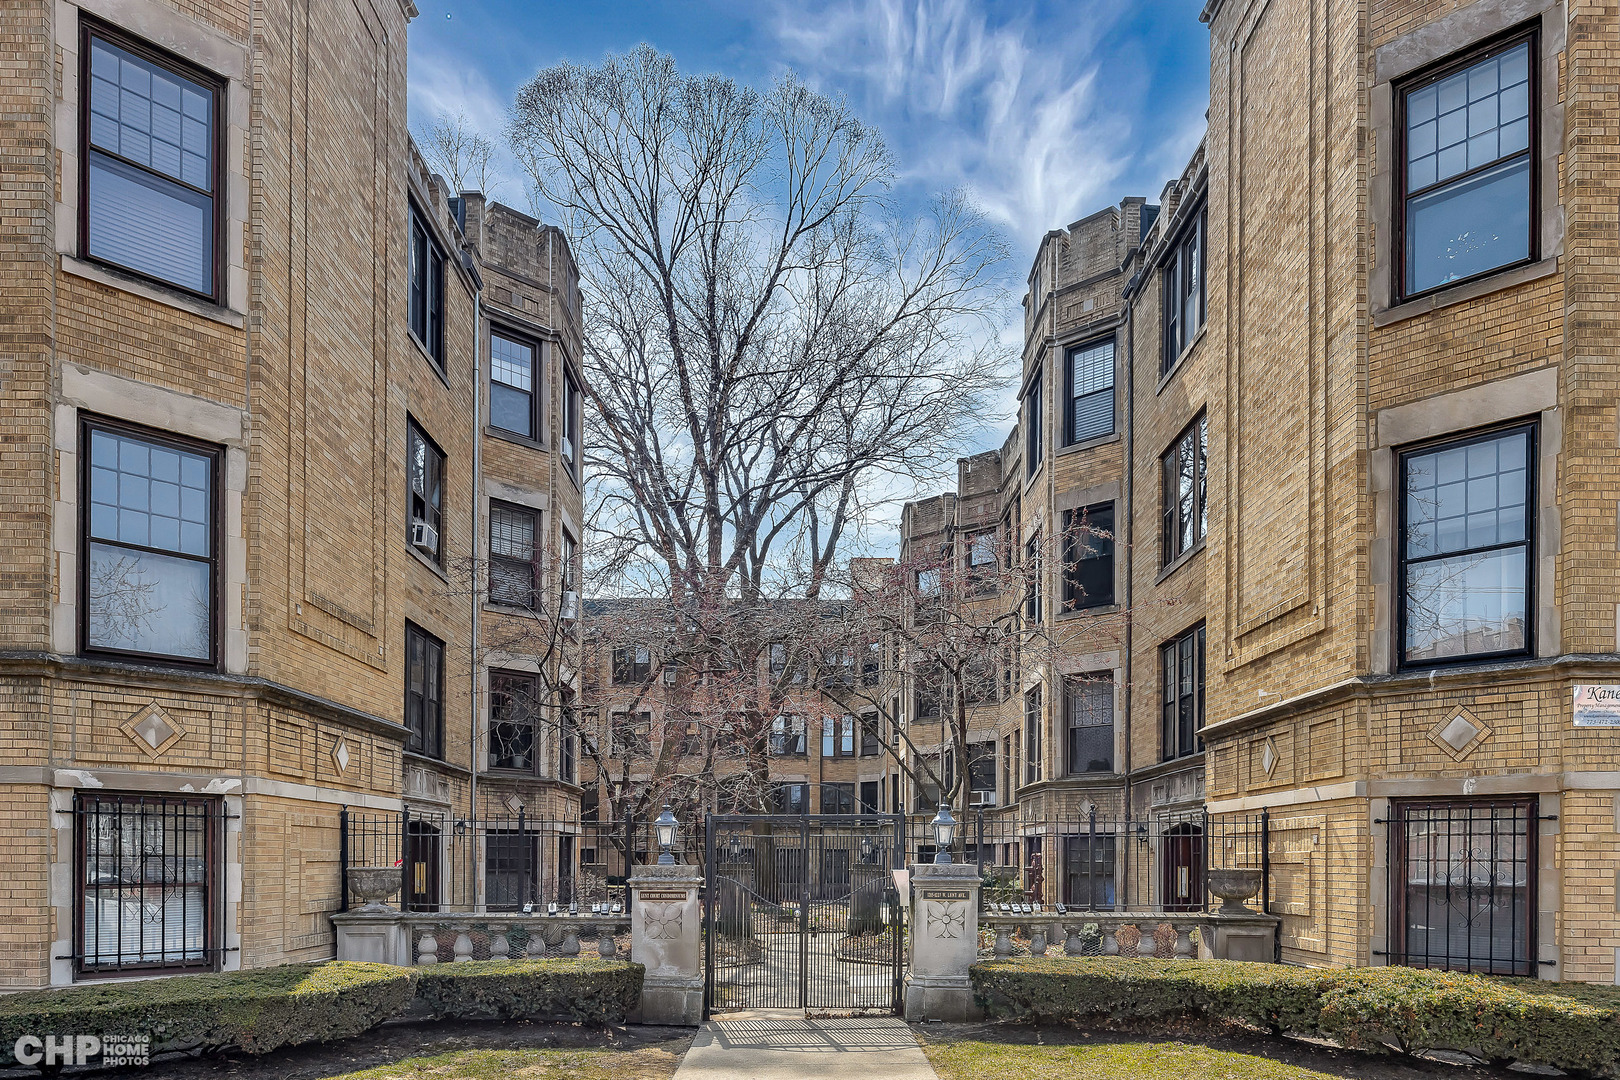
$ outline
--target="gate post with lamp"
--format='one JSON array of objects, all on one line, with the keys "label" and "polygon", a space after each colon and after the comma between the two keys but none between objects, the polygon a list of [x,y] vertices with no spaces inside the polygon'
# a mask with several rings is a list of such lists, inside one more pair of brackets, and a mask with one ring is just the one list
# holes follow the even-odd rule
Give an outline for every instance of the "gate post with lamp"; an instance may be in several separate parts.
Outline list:
[{"label": "gate post with lamp", "polygon": [[675,847],[678,825],[667,804],[654,824],[660,851],[657,864],[633,867],[628,878],[632,961],[644,965],[646,970],[641,1000],[631,1015],[632,1022],[663,1025],[698,1026],[703,1016],[704,974],[702,963],[702,924],[699,897],[702,875],[698,866],[677,863],[671,849]]},{"label": "gate post with lamp", "polygon": [[975,1021],[984,1016],[975,1000],[968,970],[977,959],[980,880],[976,864],[954,864],[950,853],[957,825],[947,806],[942,805],[931,823],[937,853],[933,863],[913,863],[910,868],[910,961],[904,989],[904,1016],[906,1020]]}]

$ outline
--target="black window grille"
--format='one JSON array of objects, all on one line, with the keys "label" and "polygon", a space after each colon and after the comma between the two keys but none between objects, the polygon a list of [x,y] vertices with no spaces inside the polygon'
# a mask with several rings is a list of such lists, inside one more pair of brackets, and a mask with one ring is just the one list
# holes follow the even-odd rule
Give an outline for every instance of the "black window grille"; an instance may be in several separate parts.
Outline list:
[{"label": "black window grille", "polygon": [[1407,801],[1392,803],[1389,827],[1391,879],[1390,960],[1396,964],[1500,975],[1535,976],[1537,800],[1532,796],[1487,799]]},{"label": "black window grille", "polygon": [[1026,430],[1025,437],[1026,474],[1032,477],[1041,465],[1044,447],[1042,426],[1043,418],[1042,376],[1039,369],[1031,379],[1025,398],[1024,417]]},{"label": "black window grille", "polygon": [[851,782],[845,783],[822,783],[821,788],[821,814],[853,814],[855,810],[855,785]]},{"label": "black window grille", "polygon": [[218,969],[220,956],[216,889],[223,808],[219,799],[81,792],[75,795],[77,908],[75,954],[77,972],[94,974]]}]

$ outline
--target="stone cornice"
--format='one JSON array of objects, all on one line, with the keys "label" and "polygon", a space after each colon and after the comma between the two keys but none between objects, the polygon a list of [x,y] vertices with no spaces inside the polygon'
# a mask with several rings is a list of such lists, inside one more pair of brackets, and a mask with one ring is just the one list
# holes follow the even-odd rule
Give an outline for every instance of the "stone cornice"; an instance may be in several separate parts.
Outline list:
[{"label": "stone cornice", "polygon": [[316,717],[363,730],[403,743],[409,734],[406,728],[389,720],[264,678],[48,653],[0,651],[0,677],[75,678],[127,687],[145,687],[173,691],[190,691],[247,698],[302,711]]}]

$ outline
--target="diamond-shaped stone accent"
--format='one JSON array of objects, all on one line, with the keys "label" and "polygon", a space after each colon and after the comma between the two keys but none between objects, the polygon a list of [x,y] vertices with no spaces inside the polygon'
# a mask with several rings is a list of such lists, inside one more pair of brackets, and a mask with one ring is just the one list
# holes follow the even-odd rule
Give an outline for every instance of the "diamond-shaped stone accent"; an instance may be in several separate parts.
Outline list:
[{"label": "diamond-shaped stone accent", "polygon": [[331,758],[336,769],[339,774],[346,772],[350,762],[350,754],[345,740],[339,737],[331,753]]},{"label": "diamond-shaped stone accent", "polygon": [[1490,729],[1467,709],[1459,709],[1455,714],[1437,724],[1427,732],[1427,737],[1455,760],[1460,760],[1474,751],[1490,734]]},{"label": "diamond-shaped stone accent", "polygon": [[1266,775],[1270,777],[1275,769],[1279,759],[1273,739],[1267,738],[1261,757],[1261,765]]},{"label": "diamond-shaped stone accent", "polygon": [[508,793],[504,798],[503,803],[510,812],[515,814],[523,809],[523,802],[513,793]]},{"label": "diamond-shaped stone accent", "polygon": [[1457,752],[1461,752],[1479,733],[1480,729],[1461,713],[1450,720],[1438,734],[1439,738]]},{"label": "diamond-shaped stone accent", "polygon": [[154,701],[121,725],[120,730],[148,755],[155,758],[168,749],[185,734],[184,729],[159,706]]}]

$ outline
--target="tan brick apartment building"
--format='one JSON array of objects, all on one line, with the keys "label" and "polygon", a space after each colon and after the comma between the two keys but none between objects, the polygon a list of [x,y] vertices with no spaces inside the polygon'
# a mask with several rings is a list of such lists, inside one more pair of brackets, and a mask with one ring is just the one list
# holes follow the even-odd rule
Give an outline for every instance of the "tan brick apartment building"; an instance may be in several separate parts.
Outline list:
[{"label": "tan brick apartment building", "polygon": [[[1615,857],[1620,846],[1620,760],[1599,691],[1576,718],[1576,687],[1620,683],[1615,596],[1620,439],[1616,408],[1615,47],[1614,7],[1535,0],[1321,3],[1310,0],[1210,0],[1211,102],[1206,143],[1164,194],[1155,218],[1131,200],[1043,240],[1032,270],[1019,426],[1004,453],[1001,513],[1022,539],[1069,507],[1115,504],[1115,558],[1130,642],[1118,656],[1086,658],[1118,679],[1117,774],[1071,781],[1100,802],[1125,789],[1138,816],[1203,806],[1214,821],[1263,812],[1270,816],[1271,911],[1282,916],[1281,958],[1308,965],[1401,963],[1602,982],[1620,979]],[[1045,689],[1043,760],[1020,765],[1042,781],[1002,793],[1017,807],[1063,790],[1066,711],[1052,709],[1057,671],[1023,672]],[[1077,441],[1074,417],[1096,415],[1080,396],[1106,380],[1091,343],[1112,340],[1115,432]],[[1045,594],[1045,618],[1056,615],[1062,571]],[[1132,901],[1172,901],[1161,881]]]},{"label": "tan brick apartment building", "polygon": [[[559,560],[579,534],[579,300],[570,257],[558,231],[476,197],[453,199],[424,170],[405,129],[405,39],[411,0],[368,0],[348,5],[23,0],[0,14],[8,64],[0,142],[0,310],[0,471],[4,572],[0,577],[0,847],[9,871],[0,891],[0,989],[154,971],[248,967],[331,956],[339,891],[340,808],[393,816],[404,806],[455,821],[491,805],[557,808],[576,798],[556,742],[503,731],[496,755],[486,725],[495,686],[474,637],[486,621],[510,616],[469,585],[485,553],[505,558],[508,577],[559,594],[566,584]],[[413,890],[442,890],[440,838],[418,829]],[[500,657],[519,679],[535,662]]]}]

